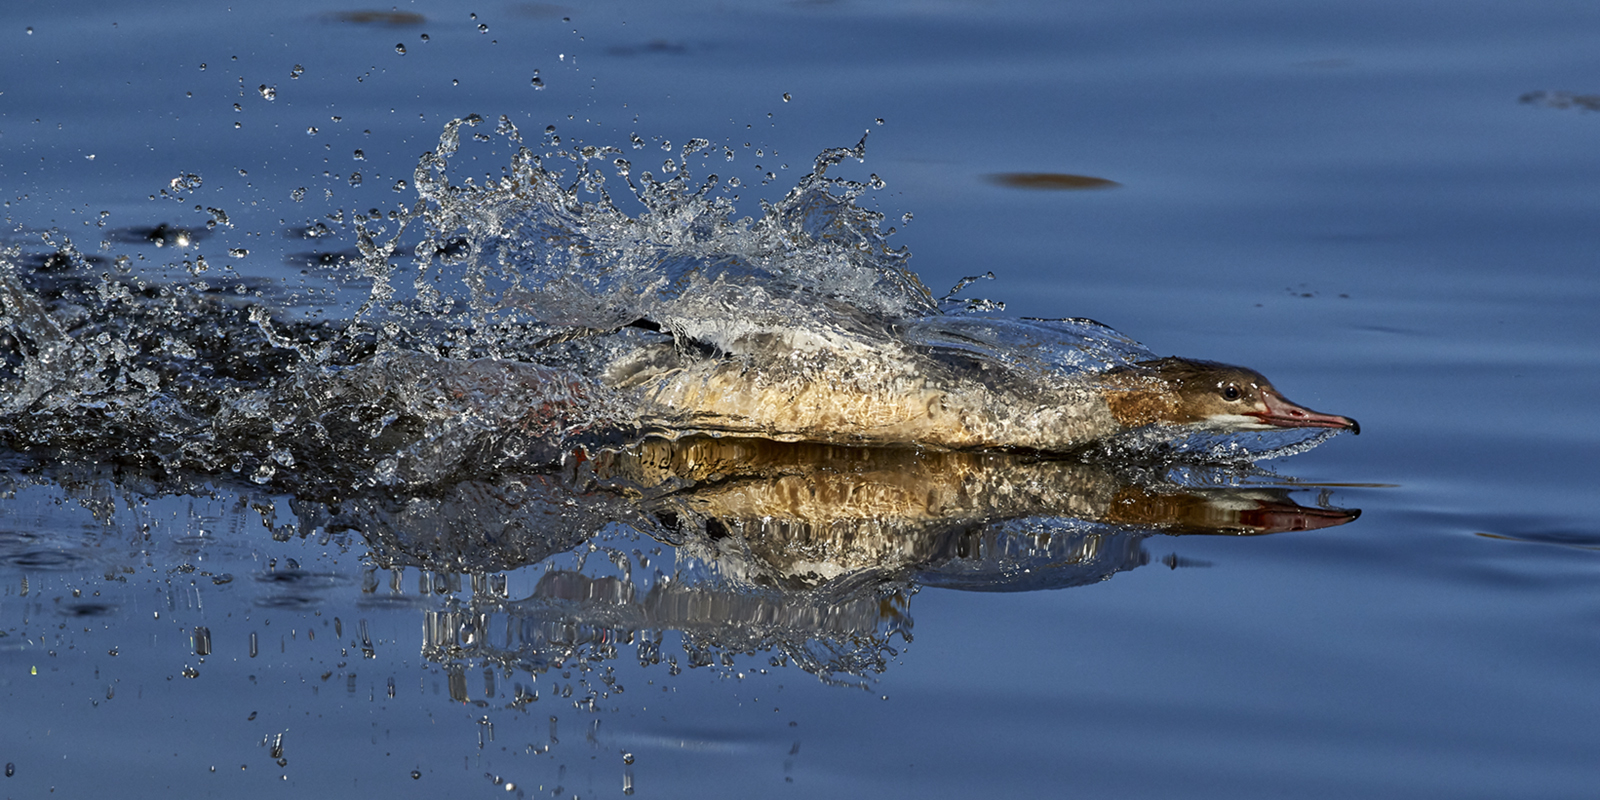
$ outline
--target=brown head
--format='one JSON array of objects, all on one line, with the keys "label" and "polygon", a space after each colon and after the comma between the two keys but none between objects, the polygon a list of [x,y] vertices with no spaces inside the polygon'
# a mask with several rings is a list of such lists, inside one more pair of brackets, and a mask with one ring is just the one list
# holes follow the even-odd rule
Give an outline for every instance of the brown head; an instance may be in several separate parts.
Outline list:
[{"label": "brown head", "polygon": [[1119,367],[1102,375],[1101,388],[1113,416],[1127,429],[1153,424],[1178,425],[1226,432],[1280,428],[1315,427],[1346,429],[1359,435],[1359,424],[1351,418],[1317,413],[1286,400],[1258,371],[1212,362],[1171,357]]}]

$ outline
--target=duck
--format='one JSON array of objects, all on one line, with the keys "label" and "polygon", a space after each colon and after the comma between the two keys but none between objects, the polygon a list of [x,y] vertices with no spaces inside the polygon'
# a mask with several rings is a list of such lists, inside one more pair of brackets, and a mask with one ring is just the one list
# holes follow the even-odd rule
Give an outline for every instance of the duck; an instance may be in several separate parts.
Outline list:
[{"label": "duck", "polygon": [[1183,357],[1147,358],[1106,368],[1046,373],[1019,371],[992,359],[953,358],[924,348],[878,349],[867,357],[845,350],[810,349],[801,354],[768,347],[764,358],[722,354],[716,357],[671,344],[655,348],[641,347],[606,368],[601,381],[635,407],[640,430],[655,436],[710,435],[755,436],[779,441],[871,445],[909,445],[952,450],[1021,450],[1054,453],[1072,452],[1134,431],[1165,430],[1177,437],[1190,433],[1224,434],[1293,429],[1327,429],[1360,434],[1360,424],[1350,417],[1321,413],[1288,400],[1263,374],[1248,368]]}]

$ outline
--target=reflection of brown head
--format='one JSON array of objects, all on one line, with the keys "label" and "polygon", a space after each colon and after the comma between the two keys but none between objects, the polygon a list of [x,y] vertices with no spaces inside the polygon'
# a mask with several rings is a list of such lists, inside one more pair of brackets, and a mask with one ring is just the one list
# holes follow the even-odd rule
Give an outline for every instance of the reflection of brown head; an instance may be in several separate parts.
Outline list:
[{"label": "reflection of brown head", "polygon": [[1121,426],[1132,428],[1155,424],[1178,425],[1223,431],[1265,430],[1275,428],[1319,427],[1349,430],[1359,435],[1359,424],[1351,418],[1318,413],[1288,401],[1264,376],[1254,370],[1212,362],[1171,357],[1129,365],[1105,373],[1101,382],[1108,406]]}]

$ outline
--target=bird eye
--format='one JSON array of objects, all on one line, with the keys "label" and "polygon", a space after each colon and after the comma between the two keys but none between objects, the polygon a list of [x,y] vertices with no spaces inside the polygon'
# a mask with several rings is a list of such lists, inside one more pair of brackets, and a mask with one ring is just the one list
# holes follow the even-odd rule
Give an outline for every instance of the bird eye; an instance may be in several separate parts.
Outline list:
[{"label": "bird eye", "polygon": [[1231,402],[1239,400],[1242,394],[1240,388],[1235,384],[1229,383],[1224,386],[1221,393],[1224,399]]}]

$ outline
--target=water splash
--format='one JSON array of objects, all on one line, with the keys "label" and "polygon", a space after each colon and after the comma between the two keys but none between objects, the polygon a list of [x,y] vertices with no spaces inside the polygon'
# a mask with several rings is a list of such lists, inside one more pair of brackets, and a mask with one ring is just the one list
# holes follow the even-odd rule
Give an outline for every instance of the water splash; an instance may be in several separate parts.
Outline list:
[{"label": "water splash", "polygon": [[[422,229],[411,266],[414,308],[433,316],[470,309],[472,326],[532,323],[575,331],[607,331],[644,318],[676,335],[727,349],[763,334],[827,336],[829,329],[845,331],[860,325],[853,317],[861,312],[896,318],[936,312],[932,296],[905,264],[908,252],[889,246],[879,214],[854,205],[865,185],[827,176],[828,169],[847,158],[864,158],[865,142],[821,153],[813,169],[780,202],[763,204],[761,216],[737,218],[730,190],[714,173],[697,182],[688,170],[692,160],[714,149],[706,139],[690,139],[660,174],[634,168],[617,148],[584,146],[534,156],[507,119],[496,130],[519,148],[501,178],[490,186],[451,182],[448,161],[459,149],[460,127],[482,124],[481,118],[471,117],[448,124],[436,149],[422,158],[413,177],[419,200],[404,224]],[[363,252],[369,260],[390,254],[369,247],[386,235],[361,220]],[[615,178],[641,209],[633,215],[623,212],[607,185]],[[406,297],[398,287],[380,287],[376,300]],[[453,278],[458,292],[449,295],[438,288],[443,278]],[[569,161],[569,173],[546,168],[551,161]]]},{"label": "water splash", "polygon": [[[988,416],[1001,438],[971,442],[1052,449],[1050,439],[1016,433],[1040,425],[1042,410],[1082,403],[1093,375],[1155,355],[1131,339],[1090,320],[1007,319],[983,312],[1001,307],[992,301],[936,299],[909,268],[909,252],[890,243],[882,214],[856,205],[870,185],[829,174],[843,161],[865,159],[866,141],[824,151],[784,198],[762,202],[757,216],[737,215],[738,185],[712,174],[696,179],[689,165],[723,154],[706,139],[690,139],[656,170],[636,168],[619,148],[560,142],[552,128],[537,153],[508,118],[500,117],[493,134],[514,151],[498,177],[459,177],[452,168],[465,131],[489,125],[473,114],[449,123],[412,173],[410,207],[351,216],[354,247],[342,273],[370,282],[370,291],[347,318],[331,322],[299,319],[272,293],[213,276],[187,236],[181,246],[189,282],[163,282],[129,271],[126,258],[105,270],[56,233],[43,260],[15,247],[0,252],[0,432],[11,449],[38,457],[112,461],[156,469],[234,474],[257,483],[308,491],[316,487],[419,486],[559,462],[575,446],[631,441],[644,433],[713,430],[802,440],[807,431],[731,424],[671,406],[691,389],[702,396],[732,379],[781,399],[821,387],[927,403],[930,384],[949,415]],[[1304,449],[1321,438],[1245,437],[1197,444],[1166,430],[1149,429],[1117,440],[1117,454],[1236,461]],[[864,441],[894,442],[907,429],[890,425]],[[171,183],[173,192],[192,190],[201,179],[185,174]]]}]

